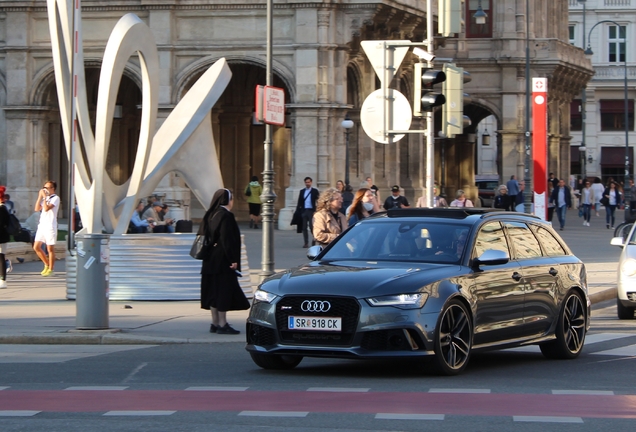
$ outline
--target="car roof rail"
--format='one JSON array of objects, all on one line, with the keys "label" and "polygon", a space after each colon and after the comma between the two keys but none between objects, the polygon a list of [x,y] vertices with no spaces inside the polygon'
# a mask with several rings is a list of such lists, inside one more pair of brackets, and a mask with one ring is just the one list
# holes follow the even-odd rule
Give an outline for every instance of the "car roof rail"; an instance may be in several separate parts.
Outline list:
[{"label": "car roof rail", "polygon": [[497,215],[501,216],[502,215],[511,216],[515,216],[520,217],[518,216],[529,217],[543,221],[539,216],[533,214],[516,212],[507,211],[498,209],[492,209],[493,211],[483,215],[482,218],[497,216]]},{"label": "car roof rail", "polygon": [[473,215],[482,215],[495,212],[499,213],[498,209],[484,208],[477,208],[465,207],[459,208],[454,207],[450,208],[417,208],[395,209],[391,209],[386,212],[387,216],[392,218],[399,217],[435,217],[459,219],[464,219]]}]

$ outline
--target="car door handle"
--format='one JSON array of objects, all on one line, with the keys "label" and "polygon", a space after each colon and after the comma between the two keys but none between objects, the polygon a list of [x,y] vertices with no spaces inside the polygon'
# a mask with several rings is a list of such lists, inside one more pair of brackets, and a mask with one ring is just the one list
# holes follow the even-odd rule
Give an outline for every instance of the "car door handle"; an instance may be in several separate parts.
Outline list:
[{"label": "car door handle", "polygon": [[512,276],[513,279],[518,282],[519,281],[521,280],[523,276],[519,273],[518,272],[514,272]]},{"label": "car door handle", "polygon": [[550,268],[549,272],[552,276],[556,276],[558,273],[558,271],[554,268]]}]

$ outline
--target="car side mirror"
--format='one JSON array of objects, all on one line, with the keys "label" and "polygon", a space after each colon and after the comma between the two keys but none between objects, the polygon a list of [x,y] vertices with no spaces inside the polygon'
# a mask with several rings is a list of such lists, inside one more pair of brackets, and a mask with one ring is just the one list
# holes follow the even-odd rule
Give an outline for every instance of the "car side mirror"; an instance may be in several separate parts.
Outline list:
[{"label": "car side mirror", "polygon": [[474,261],[477,266],[486,265],[500,265],[508,263],[510,259],[508,254],[503,251],[490,249],[485,251],[478,257]]},{"label": "car side mirror", "polygon": [[307,258],[311,260],[315,260],[316,257],[321,253],[323,249],[322,246],[316,245],[310,247],[307,251]]},{"label": "car side mirror", "polygon": [[625,244],[624,241],[623,237],[615,237],[611,239],[610,244],[614,246],[618,246],[622,248],[623,248]]}]

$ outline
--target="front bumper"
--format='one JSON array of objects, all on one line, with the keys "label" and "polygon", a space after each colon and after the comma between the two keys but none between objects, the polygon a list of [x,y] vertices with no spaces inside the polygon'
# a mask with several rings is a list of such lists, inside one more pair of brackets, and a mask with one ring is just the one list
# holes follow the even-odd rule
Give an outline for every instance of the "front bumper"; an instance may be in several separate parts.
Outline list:
[{"label": "front bumper", "polygon": [[619,273],[618,277],[617,292],[617,296],[623,305],[629,307],[636,307],[636,278],[623,276]]},{"label": "front bumper", "polygon": [[305,299],[306,296],[290,296],[277,299],[274,303],[258,302],[254,303],[247,321],[246,335],[247,343],[246,349],[251,352],[318,357],[351,358],[386,358],[426,356],[433,354],[433,335],[438,313],[422,313],[422,309],[404,310],[392,307],[372,307],[364,301],[349,297],[339,297],[321,296],[318,300],[328,300],[336,306],[327,315],[343,318],[342,332],[304,331],[287,329],[287,317],[291,315],[321,316],[325,313],[308,314],[299,310],[297,299]]}]

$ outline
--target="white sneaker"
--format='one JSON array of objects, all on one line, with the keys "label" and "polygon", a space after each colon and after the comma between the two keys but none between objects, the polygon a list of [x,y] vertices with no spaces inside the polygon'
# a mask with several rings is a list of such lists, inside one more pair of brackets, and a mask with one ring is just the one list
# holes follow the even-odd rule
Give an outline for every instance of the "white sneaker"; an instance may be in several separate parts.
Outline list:
[{"label": "white sneaker", "polygon": [[11,260],[10,259],[6,259],[5,261],[6,267],[6,272],[8,273],[12,272],[13,269]]},{"label": "white sneaker", "polygon": [[7,287],[7,285],[5,280],[0,280],[0,289],[8,288]]}]

